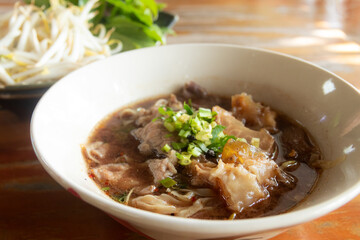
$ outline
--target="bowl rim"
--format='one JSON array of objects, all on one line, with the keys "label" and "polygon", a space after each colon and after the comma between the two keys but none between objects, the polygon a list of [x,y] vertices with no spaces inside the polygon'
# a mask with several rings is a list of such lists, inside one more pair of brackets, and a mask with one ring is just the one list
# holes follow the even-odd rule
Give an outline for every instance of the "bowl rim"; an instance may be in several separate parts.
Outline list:
[{"label": "bowl rim", "polygon": [[[239,232],[240,229],[247,230],[247,233],[252,233],[271,230],[282,229],[313,220],[326,214],[340,207],[350,201],[360,193],[360,180],[346,191],[335,197],[317,204],[313,206],[298,210],[293,210],[277,215],[253,218],[249,219],[239,219],[231,221],[221,220],[209,220],[185,218],[169,216],[127,206],[116,202],[109,198],[102,197],[87,189],[73,182],[68,178],[51,167],[51,165],[43,156],[37,144],[35,124],[39,109],[47,97],[58,84],[62,84],[70,79],[73,74],[82,69],[96,66],[100,61],[96,61],[69,74],[54,84],[44,95],[40,100],[35,108],[31,119],[30,128],[31,141],[35,152],[42,165],[49,174],[60,184],[66,189],[70,187],[74,189],[81,196],[85,196],[93,201],[81,199],[105,211],[101,203],[111,208],[107,210],[116,209],[125,213],[124,220],[130,217],[135,220],[136,216],[141,216],[141,221],[150,224],[155,224],[148,221],[151,220],[165,229],[180,225],[186,228],[185,232],[198,232],[219,233],[218,229],[222,229],[222,231]],[[117,54],[101,61],[109,61],[118,58],[123,58],[131,54],[142,54],[147,52],[158,51],[157,49],[192,47],[232,48],[255,51],[273,55],[273,54],[294,60],[318,69],[327,73],[335,79],[344,83],[354,91],[360,95],[360,90],[342,78],[326,69],[308,61],[294,56],[270,50],[231,44],[213,43],[185,43],[139,49]]]}]

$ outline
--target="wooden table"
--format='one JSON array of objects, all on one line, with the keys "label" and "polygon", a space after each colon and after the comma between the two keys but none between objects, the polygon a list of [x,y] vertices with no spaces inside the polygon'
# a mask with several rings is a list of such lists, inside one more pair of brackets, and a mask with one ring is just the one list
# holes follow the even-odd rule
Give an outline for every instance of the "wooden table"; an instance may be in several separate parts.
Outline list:
[{"label": "wooden table", "polygon": [[[165,0],[168,5],[167,10],[179,15],[180,19],[175,28],[177,35],[168,37],[168,44],[192,42],[215,42],[237,44],[271,49],[303,58],[333,71],[360,89],[360,1],[352,0],[333,1],[309,0],[266,0],[201,0]],[[0,239],[145,239],[120,225],[102,212],[74,197],[59,186],[44,170],[39,163],[31,147],[29,128],[31,113],[38,99],[26,100],[0,100]],[[351,240],[360,239],[360,195],[339,209],[312,222],[291,228],[286,232],[272,239],[274,240],[301,240],[334,239]],[[2,10],[12,5],[12,0],[0,0]]]}]

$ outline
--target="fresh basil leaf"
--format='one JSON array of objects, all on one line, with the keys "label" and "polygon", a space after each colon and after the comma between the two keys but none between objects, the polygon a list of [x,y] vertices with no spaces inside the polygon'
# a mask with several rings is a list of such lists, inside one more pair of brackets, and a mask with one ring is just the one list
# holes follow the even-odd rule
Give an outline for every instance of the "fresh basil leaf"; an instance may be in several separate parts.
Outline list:
[{"label": "fresh basil leaf", "polygon": [[135,6],[137,5],[130,3],[132,2],[125,2],[121,0],[105,0],[109,3],[120,9],[122,13],[130,18],[135,20],[135,19],[148,26],[151,26],[153,23],[153,17],[150,10],[147,8],[139,8]]},{"label": "fresh basil leaf", "polygon": [[148,36],[143,30],[143,25],[130,19],[123,16],[117,16],[119,17],[112,18],[107,27],[110,28],[114,27],[115,29],[114,33],[112,34],[111,38],[120,40],[123,44],[123,51],[131,50],[133,49],[145,47],[154,46],[156,41]]},{"label": "fresh basil leaf", "polygon": [[165,42],[165,36],[160,28],[156,25],[151,25],[153,26],[145,27],[143,29],[146,35],[155,40],[160,41],[163,45]]},{"label": "fresh basil leaf", "polygon": [[150,9],[153,16],[153,19],[157,19],[158,17],[158,10],[159,8],[157,4],[154,0],[137,0],[142,3],[145,8],[149,8]]},{"label": "fresh basil leaf", "polygon": [[45,8],[47,8],[51,5],[50,4],[49,0],[25,0],[23,1],[27,4],[35,3],[34,4],[39,7],[45,6]]}]

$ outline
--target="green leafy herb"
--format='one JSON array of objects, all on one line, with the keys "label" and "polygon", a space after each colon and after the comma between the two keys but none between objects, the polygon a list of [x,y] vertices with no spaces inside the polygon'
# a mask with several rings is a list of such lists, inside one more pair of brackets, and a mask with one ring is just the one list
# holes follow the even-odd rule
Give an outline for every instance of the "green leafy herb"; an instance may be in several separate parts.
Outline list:
[{"label": "green leafy herb", "polygon": [[[153,46],[159,43],[164,45],[166,42],[166,34],[173,32],[170,28],[165,26],[170,24],[163,20],[159,22],[161,16],[165,19],[169,19],[169,16],[165,14],[160,14],[160,12],[165,6],[164,4],[160,4],[153,0],[99,0],[98,6],[94,11],[96,14],[92,20],[94,27],[99,23],[104,24],[107,29],[115,29],[111,36],[111,39],[121,40],[123,47],[123,51],[139,48]],[[29,4],[35,1],[35,5],[46,8],[50,7],[49,0],[23,0]],[[65,2],[78,6],[84,6],[89,0],[64,0]],[[174,21],[173,17],[170,21]]]},{"label": "green leafy herb", "polygon": [[110,189],[110,187],[103,187],[102,190],[105,191],[109,191]]},{"label": "green leafy herb", "polygon": [[218,136],[226,127],[221,125],[217,125],[213,128],[212,133],[212,140],[214,141]]},{"label": "green leafy herb", "polygon": [[113,196],[113,199],[121,203],[125,203],[128,195],[128,193],[124,193],[122,194],[117,196]]},{"label": "green leafy herb", "polygon": [[160,119],[163,119],[163,117],[157,117],[153,119],[152,118],[152,122],[154,122]]},{"label": "green leafy herb", "polygon": [[184,109],[186,110],[187,114],[192,115],[193,115],[193,111],[194,112],[192,108],[187,104],[186,103],[185,101],[184,103]]},{"label": "green leafy herb", "polygon": [[166,115],[166,111],[163,106],[158,108],[158,112],[162,115]]},{"label": "green leafy herb", "polygon": [[228,141],[228,140],[232,139],[236,140],[236,137],[235,137],[231,135],[225,135],[224,137],[218,138],[212,143],[207,147],[217,153],[221,153],[223,149],[223,148]]},{"label": "green leafy herb", "polygon": [[173,148],[176,150],[180,150],[186,147],[187,145],[188,144],[184,143],[179,142],[181,143],[173,142],[171,143]]}]

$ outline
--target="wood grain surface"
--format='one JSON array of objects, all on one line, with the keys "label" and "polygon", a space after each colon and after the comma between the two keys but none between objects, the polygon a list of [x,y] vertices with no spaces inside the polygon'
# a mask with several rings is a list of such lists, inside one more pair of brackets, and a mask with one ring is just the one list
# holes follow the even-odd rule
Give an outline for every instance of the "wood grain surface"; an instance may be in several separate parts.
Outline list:
[{"label": "wood grain surface", "polygon": [[[181,17],[175,27],[176,35],[168,37],[168,44],[198,42],[213,42],[246,45],[274,50],[300,57],[331,70],[360,89],[360,0],[330,0],[326,1],[306,0],[246,0],[166,0],[167,10]],[[139,240],[144,238],[122,226],[99,210],[83,202],[66,191],[47,174],[38,161],[32,149],[29,132],[31,113],[38,99],[16,100],[8,100],[0,99],[0,240],[5,239],[120,239]],[[360,239],[360,195],[347,204],[327,215],[312,222],[293,227],[272,240],[318,240],[322,239],[337,240],[353,240]],[[0,13],[10,8],[14,1],[10,0],[0,0]]]}]

